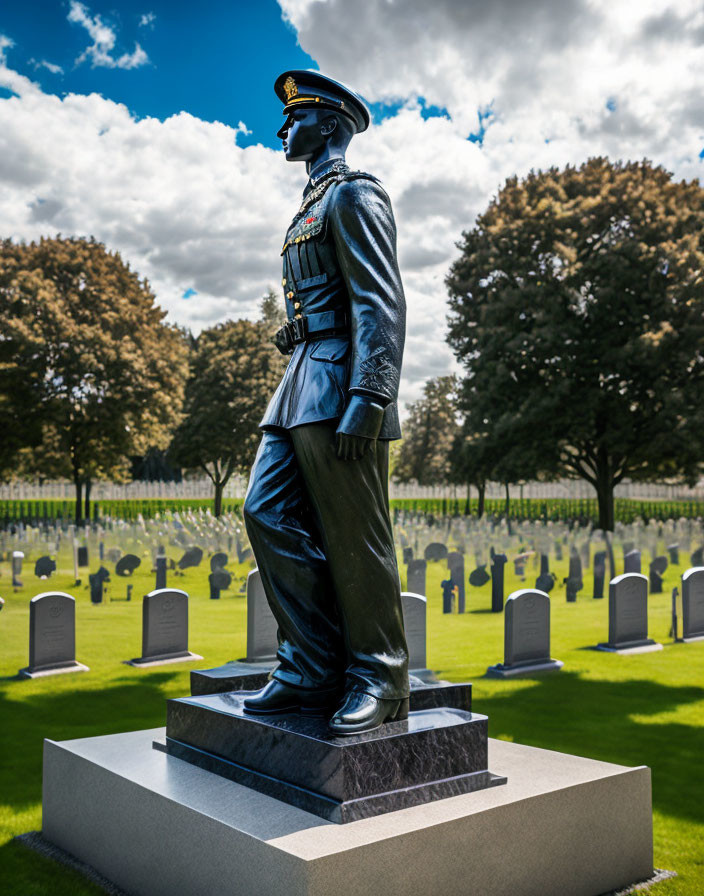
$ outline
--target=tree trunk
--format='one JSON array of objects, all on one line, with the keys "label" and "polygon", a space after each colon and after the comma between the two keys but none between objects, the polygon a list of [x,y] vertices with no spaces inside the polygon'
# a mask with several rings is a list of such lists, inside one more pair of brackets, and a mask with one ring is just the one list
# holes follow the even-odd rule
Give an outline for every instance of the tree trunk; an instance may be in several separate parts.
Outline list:
[{"label": "tree trunk", "polygon": [[471,489],[469,481],[466,485],[466,498],[464,514],[465,516],[469,516],[471,513],[471,499],[470,497]]},{"label": "tree trunk", "polygon": [[220,518],[222,511],[222,501],[225,483],[225,482],[218,478],[214,482],[215,489],[214,496],[214,514],[216,518]]},{"label": "tree trunk", "polygon": [[510,495],[509,484],[507,481],[505,484],[505,512],[508,530],[508,534],[511,535],[512,533],[510,519]]},{"label": "tree trunk", "polygon": [[605,531],[613,532],[614,528],[614,486],[609,463],[606,457],[600,457],[596,473],[596,488],[598,501],[599,519],[599,528]]},{"label": "tree trunk", "polygon": [[84,518],[88,521],[90,521],[90,501],[91,485],[92,485],[90,477],[86,477],[85,483],[84,502]]},{"label": "tree trunk", "polygon": [[82,481],[80,475],[76,472],[74,472],[75,500],[75,522],[76,526],[80,526],[82,522]]},{"label": "tree trunk", "polygon": [[483,482],[477,485],[478,493],[478,519],[481,519],[484,513],[485,505],[485,492],[486,486]]}]

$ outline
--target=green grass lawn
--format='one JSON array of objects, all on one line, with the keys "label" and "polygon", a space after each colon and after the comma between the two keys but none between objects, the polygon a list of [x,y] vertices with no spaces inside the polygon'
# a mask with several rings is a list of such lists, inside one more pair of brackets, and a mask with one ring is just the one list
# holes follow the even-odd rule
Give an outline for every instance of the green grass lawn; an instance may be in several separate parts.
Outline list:
[{"label": "green grass lawn", "polygon": [[[428,664],[444,679],[474,682],[474,709],[489,716],[490,736],[631,766],[646,764],[653,769],[655,866],[676,871],[679,877],[658,885],[656,893],[698,896],[704,892],[704,642],[689,645],[673,644],[669,637],[671,592],[685,566],[667,569],[664,594],[650,598],[650,635],[665,645],[663,652],[624,657],[589,650],[585,647],[606,640],[608,601],[591,599],[591,570],[585,572],[585,588],[575,605],[565,603],[564,586],[555,586],[552,604],[552,655],[566,663],[563,671],[540,678],[508,681],[483,679],[487,666],[503,659],[503,616],[490,613],[490,585],[467,591],[467,614],[443,616],[440,581],[448,576],[444,563],[433,563],[428,569]],[[141,596],[153,588],[153,576],[145,565],[133,575],[133,601],[92,605],[85,585],[74,589],[72,569],[64,556],[51,582],[38,582],[32,574],[34,556],[25,562],[24,588],[13,592],[7,563],[0,569],[0,593],[6,600],[0,619],[0,893],[15,896],[79,896],[101,892],[74,873],[11,841],[15,835],[41,828],[42,738],[62,740],[159,726],[165,724],[165,698],[189,693],[189,670],[217,665],[245,655],[246,609],[243,597],[227,591],[219,602],[208,600],[206,564],[168,582],[190,593],[190,649],[204,656],[204,661],[140,670],[121,663],[141,652]],[[90,667],[90,672],[26,681],[14,678],[18,669],[28,664],[28,599],[49,588],[73,594],[77,600],[77,659]],[[525,583],[515,579],[511,562],[506,567],[506,592],[533,585],[538,571],[529,564]],[[126,580],[113,577],[110,594],[124,597]],[[567,570],[567,560],[553,569],[563,577]]]}]

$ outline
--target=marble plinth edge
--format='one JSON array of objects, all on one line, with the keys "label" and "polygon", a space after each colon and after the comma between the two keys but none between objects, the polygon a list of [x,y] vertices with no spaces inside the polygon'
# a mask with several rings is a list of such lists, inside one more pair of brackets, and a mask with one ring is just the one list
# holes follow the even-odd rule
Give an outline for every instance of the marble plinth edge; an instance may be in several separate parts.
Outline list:
[{"label": "marble plinth edge", "polygon": [[489,740],[489,766],[508,783],[339,826],[152,748],[152,741],[166,737],[164,728],[61,742],[44,741],[43,838],[94,869],[130,896],[234,896],[251,893],[260,896],[369,896],[370,887],[386,896],[503,896],[509,893],[548,896],[596,896],[625,888],[653,874],[651,785],[649,769],[620,766],[506,742]]},{"label": "marble plinth edge", "polygon": [[663,650],[663,644],[650,640],[646,642],[640,643],[629,646],[610,645],[607,643],[602,643],[595,645],[593,649],[604,652],[621,655],[632,655],[648,653]]},{"label": "marble plinth edge", "polygon": [[685,637],[677,639],[678,642],[683,643],[694,643],[704,641],[704,634],[698,635]]},{"label": "marble plinth edge", "polygon": [[559,671],[563,668],[564,664],[562,661],[551,659],[549,661],[518,665],[513,665],[507,666],[503,664],[497,664],[488,668],[485,677],[492,678],[501,678],[503,679],[524,676],[530,676],[534,674]]},{"label": "marble plinth edge", "polygon": [[69,665],[45,669],[41,669],[32,670],[29,666],[18,671],[18,677],[24,679],[33,679],[46,677],[56,675],[90,671],[89,667],[79,662],[76,662]]},{"label": "marble plinth edge", "polygon": [[131,666],[139,668],[146,668],[176,663],[194,661],[203,659],[203,657],[189,651],[178,655],[166,655],[161,657],[157,656],[144,658],[137,658],[123,662]]}]

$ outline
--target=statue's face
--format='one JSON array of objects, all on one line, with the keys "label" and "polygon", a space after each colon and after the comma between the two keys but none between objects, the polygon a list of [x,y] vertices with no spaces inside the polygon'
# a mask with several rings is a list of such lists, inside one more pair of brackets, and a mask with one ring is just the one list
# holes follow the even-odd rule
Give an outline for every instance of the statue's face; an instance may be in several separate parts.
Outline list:
[{"label": "statue's face", "polygon": [[288,161],[309,161],[325,146],[325,137],[321,130],[321,116],[319,111],[314,109],[296,109],[291,112],[282,128],[276,134],[282,139],[284,152]]}]

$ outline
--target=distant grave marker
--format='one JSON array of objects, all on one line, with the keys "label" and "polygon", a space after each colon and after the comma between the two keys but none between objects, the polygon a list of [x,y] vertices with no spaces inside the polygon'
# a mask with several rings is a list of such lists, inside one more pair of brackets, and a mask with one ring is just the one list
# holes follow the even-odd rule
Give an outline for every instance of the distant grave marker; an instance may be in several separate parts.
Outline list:
[{"label": "distant grave marker", "polygon": [[36,578],[45,579],[50,577],[52,573],[56,571],[56,562],[50,556],[44,555],[36,560],[34,572]]},{"label": "distant grave marker", "polygon": [[682,641],[687,642],[704,640],[704,567],[695,567],[687,570],[682,576],[682,600],[683,632]]},{"label": "distant grave marker", "polygon": [[29,645],[29,665],[18,672],[21,678],[35,678],[58,674],[88,671],[88,667],[75,660],[75,599],[70,595],[60,592],[46,592],[32,598],[30,602]]},{"label": "distant grave marker", "polygon": [[143,599],[142,622],[142,657],[127,661],[129,665],[144,667],[199,659],[203,658],[188,650],[188,594],[180,590],[167,588],[150,592]]},{"label": "distant grave marker", "polygon": [[662,649],[662,645],[648,638],[648,581],[645,576],[635,573],[625,573],[611,580],[609,587],[609,642],[597,645],[597,649],[609,652],[623,654],[648,652]]},{"label": "distant grave marker", "polygon": [[563,662],[550,658],[550,597],[540,590],[524,589],[512,593],[507,600],[504,612],[504,662],[491,667],[487,671],[487,676],[505,678],[539,672],[555,671],[562,668]]},{"label": "distant grave marker", "polygon": [[422,595],[426,596],[427,561],[424,559],[412,559],[409,563],[407,569],[407,588],[410,593]]},{"label": "distant grave marker", "polygon": [[632,573],[639,574],[641,573],[641,551],[636,549],[631,549],[624,557],[624,573],[628,574]]},{"label": "distant grave marker", "polygon": [[447,546],[443,543],[439,542],[432,542],[424,549],[424,557],[426,561],[436,562],[447,558],[448,554]]},{"label": "distant grave marker", "polygon": [[274,659],[279,646],[278,633],[278,626],[268,603],[261,578],[261,574],[257,568],[248,573],[247,582],[247,651],[246,662],[269,661]]},{"label": "distant grave marker", "polygon": [[126,577],[131,576],[136,569],[141,565],[141,559],[137,556],[133,554],[126,554],[118,559],[115,570],[117,575],[121,577]]},{"label": "distant grave marker", "polygon": [[604,593],[604,585],[606,573],[606,567],[607,551],[599,551],[594,554],[593,575],[593,599],[603,599]]},{"label": "distant grave marker", "polygon": [[491,549],[491,568],[492,590],[492,602],[491,606],[492,612],[502,612],[504,605],[504,567],[507,561],[507,556],[502,553],[495,553],[493,546]]}]

